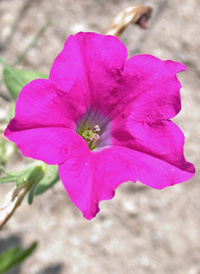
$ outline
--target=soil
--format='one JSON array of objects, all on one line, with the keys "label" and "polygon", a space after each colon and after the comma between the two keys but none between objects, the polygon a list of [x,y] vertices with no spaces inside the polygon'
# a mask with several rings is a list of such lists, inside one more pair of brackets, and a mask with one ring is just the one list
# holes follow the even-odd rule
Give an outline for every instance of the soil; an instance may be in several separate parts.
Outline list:
[{"label": "soil", "polygon": [[[12,65],[45,25],[49,24],[37,41],[18,66],[27,69],[38,70],[48,73],[52,63],[57,55],[61,50],[67,37],[79,31],[91,31],[104,33],[114,15],[122,9],[131,5],[146,4],[153,8],[153,14],[149,24],[149,29],[143,30],[136,26],[130,25],[123,34],[121,39],[127,47],[130,55],[141,53],[152,54],[162,59],[170,59],[182,62],[188,67],[188,71],[178,76],[184,86],[181,91],[182,97],[182,110],[175,121],[185,133],[185,155],[187,160],[194,163],[197,171],[195,177],[188,182],[165,189],[161,191],[151,189],[139,183],[135,184],[129,183],[122,185],[117,191],[115,197],[112,201],[100,202],[101,212],[91,221],[86,221],[70,201],[60,182],[44,194],[35,198],[33,205],[29,206],[26,198],[0,235],[0,251],[19,244],[25,247],[37,240],[39,245],[35,253],[22,264],[8,273],[17,274],[99,274],[104,273],[111,274],[200,274],[200,175],[199,171],[200,153],[200,128],[199,124],[200,110],[200,68],[199,64],[200,48],[200,32],[199,28],[200,0],[159,0],[140,1],[122,0],[29,0],[0,0],[0,54],[7,63]],[[13,170],[19,169],[28,162],[18,152],[7,164],[6,169]],[[0,117],[6,117],[9,103],[0,97]],[[13,186],[9,185],[0,185],[1,200]],[[9,97],[5,87],[1,84],[0,92],[5,98]],[[2,70],[0,66],[0,79]]]}]

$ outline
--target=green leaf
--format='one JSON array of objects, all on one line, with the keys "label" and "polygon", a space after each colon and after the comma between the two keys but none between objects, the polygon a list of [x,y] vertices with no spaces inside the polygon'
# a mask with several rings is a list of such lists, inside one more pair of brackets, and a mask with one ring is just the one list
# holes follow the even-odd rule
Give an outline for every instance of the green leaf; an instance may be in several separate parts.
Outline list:
[{"label": "green leaf", "polygon": [[35,194],[38,182],[39,182],[39,180],[35,182],[31,187],[30,192],[29,190],[28,200],[28,204],[31,205],[33,201]]},{"label": "green leaf", "polygon": [[21,175],[24,171],[12,172],[10,172],[6,171],[4,167],[2,166],[0,166],[0,171],[4,173],[6,176],[0,178],[0,183],[14,182],[16,180],[17,176]]},{"label": "green leaf", "polygon": [[16,100],[23,86],[24,86],[33,80],[38,79],[46,79],[49,77],[46,74],[36,71],[25,70],[8,67],[5,67],[3,74],[4,81],[13,99]]},{"label": "green leaf", "polygon": [[13,119],[15,115],[15,102],[14,101],[10,103],[10,107],[8,115],[8,119],[7,117],[8,121],[8,122],[12,119]]},{"label": "green leaf", "polygon": [[27,249],[23,249],[20,247],[18,247],[12,248],[0,254],[0,274],[2,274],[11,269],[11,268],[25,260],[28,256],[30,256],[37,246],[37,242],[32,243]]},{"label": "green leaf", "polygon": [[59,181],[58,168],[58,166],[54,165],[48,165],[42,162],[35,162],[33,165],[24,170],[15,172],[10,172],[6,171],[4,167],[0,165],[0,171],[2,171],[6,176],[0,178],[0,183],[15,182],[17,187],[21,187],[29,183],[30,184],[31,183],[32,185],[30,189],[28,199],[28,203],[31,204],[35,195],[39,195],[43,193],[53,186],[55,183]]},{"label": "green leaf", "polygon": [[25,175],[29,172],[30,172],[31,169],[29,168],[26,170],[19,171],[15,172],[10,172],[6,171],[6,169],[2,166],[0,166],[0,171],[2,171],[6,176],[0,178],[0,183],[14,182],[15,181],[19,179],[17,178],[21,178],[23,175],[23,179]]},{"label": "green leaf", "polygon": [[0,178],[0,183],[7,183],[14,182],[16,179],[16,177],[10,176],[5,176]]},{"label": "green leaf", "polygon": [[51,187],[58,181],[59,181],[58,168],[58,166],[54,165],[48,165],[46,169],[45,174],[42,179],[41,179],[37,185],[37,186],[36,190],[35,195],[39,195],[46,191],[47,190]]},{"label": "green leaf", "polygon": [[16,177],[24,173],[24,170],[20,171],[12,172],[7,171],[3,166],[0,166],[0,171],[1,171],[5,174],[12,177]]},{"label": "green leaf", "polygon": [[46,171],[46,165],[42,163],[43,164],[35,165],[34,167],[34,165],[30,167],[24,171],[17,177],[16,182],[16,186],[19,187],[26,184],[26,183],[30,183],[31,181],[37,183],[44,175],[45,169]]},{"label": "green leaf", "polygon": [[0,183],[12,182],[16,181],[16,186],[19,187],[32,182],[34,185],[35,181],[36,183],[44,176],[46,169],[47,165],[45,163],[41,162],[35,162],[35,163],[26,169],[21,171],[13,172],[9,172],[2,166],[0,166],[0,171],[2,171],[6,176],[0,178]]},{"label": "green leaf", "polygon": [[14,72],[10,66],[0,57],[0,61],[3,65],[6,70],[9,71],[9,72],[18,84],[22,87],[24,86],[24,84],[21,80],[19,77],[18,79],[18,77]]}]

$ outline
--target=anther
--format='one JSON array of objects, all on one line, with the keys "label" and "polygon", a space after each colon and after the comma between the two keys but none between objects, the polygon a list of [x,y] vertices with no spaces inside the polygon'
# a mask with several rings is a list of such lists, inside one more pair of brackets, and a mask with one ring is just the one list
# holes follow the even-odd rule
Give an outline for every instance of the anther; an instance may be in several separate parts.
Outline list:
[{"label": "anther", "polygon": [[96,132],[100,131],[100,129],[99,125],[95,125],[93,131]]},{"label": "anther", "polygon": [[94,133],[92,139],[94,139],[96,141],[100,139],[100,136],[98,134]]}]

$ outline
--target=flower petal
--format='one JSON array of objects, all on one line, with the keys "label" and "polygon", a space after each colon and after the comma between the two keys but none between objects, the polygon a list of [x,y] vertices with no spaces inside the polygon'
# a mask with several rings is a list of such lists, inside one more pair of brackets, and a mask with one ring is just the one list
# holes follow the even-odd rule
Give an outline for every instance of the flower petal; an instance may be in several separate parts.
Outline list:
[{"label": "flower petal", "polygon": [[76,104],[76,108],[73,107],[71,103],[75,101],[74,96],[63,92],[55,87],[51,81],[43,79],[39,79],[31,82],[23,88],[18,97],[16,105],[15,116],[11,123],[15,128],[15,130],[20,129],[28,129],[38,127],[45,127],[49,126],[56,127],[63,127],[75,129],[76,126],[75,121],[80,119],[85,111],[85,106],[80,103]]},{"label": "flower petal", "polygon": [[69,94],[70,102],[75,110],[77,106],[77,97],[79,101],[79,105],[85,106],[86,109],[89,109],[91,104],[90,99],[90,92],[88,84],[88,80],[87,73],[85,69],[84,59],[77,40],[72,34],[66,41],[63,49],[57,57],[54,62],[51,69],[49,78],[57,87],[59,89]]},{"label": "flower petal", "polygon": [[[133,57],[128,60],[124,69],[126,76],[132,81],[132,85],[134,85],[134,93],[129,100],[129,105],[131,101],[135,101],[131,109],[140,114],[144,113],[150,117],[150,119],[171,119],[179,112],[181,108],[181,104],[180,91],[181,85],[177,78],[176,74],[187,69],[183,64],[169,60],[163,61],[153,56],[149,55],[138,55]],[[137,81],[137,84],[134,82]]]},{"label": "flower petal", "polygon": [[5,136],[10,140],[16,143],[17,146],[20,150],[24,156],[44,161],[48,164],[58,164],[66,160],[71,149],[72,145],[78,146],[80,142],[84,142],[83,138],[78,135],[73,131],[65,128],[52,127],[27,129],[23,130],[16,130],[15,132],[15,127],[9,126],[5,132]]},{"label": "flower petal", "polygon": [[79,33],[75,36],[79,44],[80,49],[83,57],[89,85],[91,96],[91,103],[92,111],[98,110],[99,115],[106,116],[116,104],[115,96],[118,78],[121,77],[122,70],[125,64],[127,57],[127,50],[123,43],[117,38],[112,36],[108,35],[107,36],[94,33]]},{"label": "flower petal", "polygon": [[[157,158],[138,151],[131,150],[130,154],[132,158],[134,158],[135,165],[138,181],[152,188],[158,189],[162,189],[166,187],[175,185],[176,184],[181,183],[190,179],[194,176],[195,171],[194,166],[190,163],[186,162],[182,164],[182,168],[181,168]],[[128,157],[128,152],[127,155]]]},{"label": "flower petal", "polygon": [[111,135],[112,137],[111,143],[114,145],[126,147],[133,149],[163,160],[174,165],[183,170],[187,170],[188,165],[183,155],[184,137],[183,133],[178,127],[178,126],[171,121],[166,120],[148,123],[149,122],[135,120],[134,113],[130,112],[129,115],[127,111],[127,116],[124,115],[124,113],[112,121]]},{"label": "flower petal", "polygon": [[72,142],[72,141],[77,139],[83,141],[83,139],[74,132],[76,128],[76,123],[85,112],[85,106],[79,103],[76,108],[72,106],[71,102],[75,102],[76,101],[74,97],[56,88],[50,80],[39,79],[33,81],[24,87],[20,93],[16,104],[15,117],[10,122],[4,135],[10,140],[16,143],[18,147],[22,152],[24,156],[30,157],[44,161],[49,164],[57,164],[66,160],[68,148]]},{"label": "flower petal", "polygon": [[110,148],[104,150],[93,152],[89,151],[88,146],[83,144],[77,148],[71,150],[72,154],[68,158],[63,164],[59,165],[59,175],[70,198],[75,205],[82,211],[83,215],[86,219],[91,219],[98,213],[99,209],[98,205],[101,200],[107,200],[113,198],[116,189],[120,184],[129,180],[136,181],[135,168],[123,152],[123,151]]},{"label": "flower petal", "polygon": [[[56,59],[51,69],[50,75],[49,79],[54,82],[57,87],[62,90],[69,93],[74,99],[78,98],[86,107],[87,111],[96,112],[98,109],[99,115],[110,112],[110,110],[116,103],[106,104],[112,94],[113,89],[116,85],[116,81],[121,73],[121,69],[125,64],[127,56],[127,49],[118,38],[111,36],[107,36],[95,33],[79,33],[74,36],[71,35],[67,40],[63,49]],[[73,86],[73,94],[71,91]]]},{"label": "flower petal", "polygon": [[[180,92],[181,85],[176,76],[177,73],[186,70],[185,66],[177,62],[169,61],[163,61],[151,55],[136,55],[129,59],[124,67],[122,76],[118,80],[118,86],[116,89],[115,101],[116,103],[115,108],[111,111],[110,116],[111,119],[115,117],[131,104],[132,104],[132,110],[136,112],[140,115],[140,119],[142,119],[144,115],[149,115],[150,119],[170,119],[176,115],[181,109]],[[114,100],[112,97],[110,100]]]},{"label": "flower petal", "polygon": [[113,146],[99,151],[91,152],[85,144],[81,144],[78,149],[74,148],[71,152],[72,153],[65,162],[59,165],[59,175],[70,198],[77,208],[82,211],[83,215],[86,219],[93,219],[99,211],[99,207],[98,205],[100,201],[112,199],[118,186],[123,183],[129,181],[135,182],[138,180],[147,186],[159,189],[189,180],[193,175],[193,166],[189,164],[187,170],[182,170],[179,168],[162,160],[147,154],[124,147]]},{"label": "flower petal", "polygon": [[[17,101],[15,118],[11,120],[5,134],[10,140],[15,142],[25,156],[42,160],[49,164],[59,164],[59,173],[66,190],[74,204],[82,211],[85,218],[92,219],[99,211],[98,203],[102,200],[111,199],[114,195],[116,188],[122,183],[130,180],[134,182],[138,180],[151,187],[159,189],[182,182],[191,178],[194,173],[194,166],[186,161],[183,155],[184,136],[178,127],[170,121],[180,110],[180,84],[176,76],[177,73],[186,69],[182,64],[170,61],[162,61],[150,55],[137,55],[126,61],[128,51],[118,38],[92,33],[80,33],[75,36],[70,36],[67,40],[63,50],[56,59],[51,70],[49,80],[35,80],[23,88]],[[97,125],[101,128],[100,139],[95,143],[99,147],[90,152],[87,142],[80,136],[75,131],[81,134],[81,130]]]},{"label": "flower petal", "polygon": [[[155,106],[154,111],[154,117],[160,110],[160,116],[170,119],[176,115],[180,110],[181,106],[180,99],[180,84],[176,76],[177,73],[187,68],[178,62],[168,61],[163,61],[150,55],[138,55],[133,57],[126,61],[127,55],[127,51],[124,45],[115,37],[102,35],[94,33],[79,33],[75,36],[70,36],[67,40],[63,50],[56,59],[51,69],[50,78],[58,87],[64,91],[69,91],[74,86],[73,95],[70,91],[70,94],[80,98],[87,110],[94,112],[98,110],[99,115],[106,116],[109,114],[110,119],[119,114],[129,103],[136,101],[141,97],[142,103],[136,102],[136,108],[143,103],[143,108],[148,112],[152,104]],[[140,107],[142,114],[144,110]]]}]

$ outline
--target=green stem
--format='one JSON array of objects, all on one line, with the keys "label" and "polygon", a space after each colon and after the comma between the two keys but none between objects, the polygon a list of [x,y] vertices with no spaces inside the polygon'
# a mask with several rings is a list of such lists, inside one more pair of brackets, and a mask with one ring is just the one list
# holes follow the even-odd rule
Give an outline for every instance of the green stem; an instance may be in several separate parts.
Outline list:
[{"label": "green stem", "polygon": [[31,48],[34,47],[42,35],[49,26],[50,24],[49,20],[40,30],[37,34],[32,40],[29,45],[28,45],[24,51],[17,59],[12,66],[14,67],[20,63],[22,60],[23,62],[23,60]]},{"label": "green stem", "polygon": [[24,87],[25,83],[22,82],[21,79],[18,78],[18,77],[7,63],[0,57],[0,64],[1,62],[5,69],[6,68],[12,76],[17,82],[20,86],[21,84],[22,89]]}]

